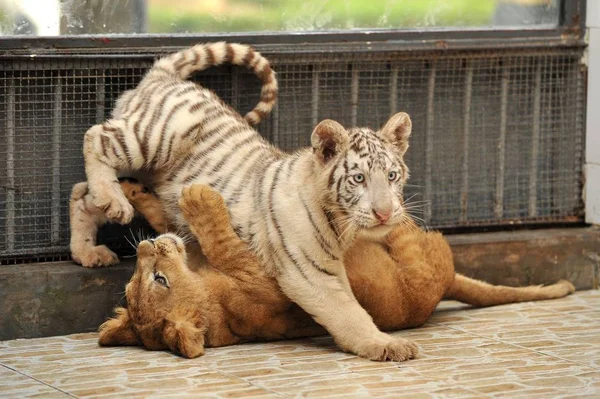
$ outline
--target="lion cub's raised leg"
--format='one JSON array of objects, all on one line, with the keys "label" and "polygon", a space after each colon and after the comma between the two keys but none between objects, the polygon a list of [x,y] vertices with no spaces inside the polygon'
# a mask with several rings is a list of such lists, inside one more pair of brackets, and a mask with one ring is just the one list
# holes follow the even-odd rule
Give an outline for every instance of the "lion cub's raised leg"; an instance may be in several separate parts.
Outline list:
[{"label": "lion cub's raised leg", "polygon": [[179,201],[179,205],[188,224],[190,229],[197,239],[205,255],[214,268],[231,271],[243,267],[246,272],[250,273],[261,270],[259,260],[246,243],[239,238],[232,227],[228,211],[221,194],[206,185],[195,184],[185,188]]}]

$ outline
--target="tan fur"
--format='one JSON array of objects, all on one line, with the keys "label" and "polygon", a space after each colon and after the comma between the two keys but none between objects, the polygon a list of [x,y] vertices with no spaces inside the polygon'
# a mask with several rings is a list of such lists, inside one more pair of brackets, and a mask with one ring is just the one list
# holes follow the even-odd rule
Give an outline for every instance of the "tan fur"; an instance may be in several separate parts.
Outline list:
[{"label": "tan fur", "polygon": [[483,282],[469,278],[460,274],[456,274],[455,280],[446,293],[447,298],[456,300],[476,306],[482,307],[512,303],[552,299],[561,298],[576,291],[572,283],[566,280],[561,280],[555,284],[547,286],[532,286],[520,288],[516,288],[503,286],[496,286]]},{"label": "tan fur", "polygon": [[[304,148],[292,154],[277,149],[248,124],[256,122],[271,110],[277,90],[276,78],[266,59],[249,46],[221,43],[198,45],[158,60],[137,86],[120,97],[110,119],[89,129],[84,136],[84,154],[86,175],[93,201],[111,221],[124,224],[132,220],[133,208],[118,185],[117,174],[143,172],[148,174],[171,222],[185,235],[191,231],[178,205],[182,190],[192,184],[206,184],[217,190],[225,200],[233,223],[240,238],[251,246],[267,273],[276,278],[283,293],[308,313],[331,334],[340,348],[372,360],[407,360],[416,354],[416,345],[402,338],[382,333],[353,295],[343,263],[343,256],[358,235],[381,239],[404,219],[402,192],[409,171],[403,159],[412,126],[408,115],[402,112],[392,116],[382,129],[376,131],[367,127],[345,128],[334,121],[324,121],[316,126],[311,136],[312,148]],[[245,120],[209,90],[187,80],[190,74],[224,62],[244,65],[254,71],[263,83],[260,102]]]},{"label": "tan fur", "polygon": [[[257,258],[243,241],[238,238],[230,225],[226,207],[220,195],[206,186],[194,186],[183,194],[181,206],[193,232],[205,248],[206,256],[214,267],[208,266],[193,272],[187,267],[185,249],[180,239],[172,234],[161,235],[154,243],[143,241],[138,248],[138,260],[135,272],[126,288],[128,309],[120,308],[116,309],[117,317],[100,326],[100,345],[132,345],[130,338],[134,334],[138,340],[133,344],[142,344],[149,349],[167,349],[187,357],[195,357],[203,354],[203,346],[216,347],[260,339],[278,339],[324,333],[323,329],[314,323],[310,317],[288,300],[278,288],[276,280],[266,275]],[[169,288],[162,287],[152,279],[155,272],[160,273],[168,279]]]},{"label": "tan fur", "polygon": [[[220,195],[206,186],[195,185],[184,191],[180,204],[185,217],[211,264],[192,273],[187,266],[182,244],[174,245],[177,238],[171,235],[161,236],[155,243],[156,248],[146,241],[140,244],[136,271],[126,289],[129,309],[116,308],[117,316],[100,326],[100,345],[142,345],[149,349],[168,349],[187,357],[202,355],[204,346],[215,347],[253,340],[288,338],[321,334],[326,331],[312,321],[310,317],[283,295],[274,278],[266,275],[257,258],[247,245],[237,237],[231,226],[227,210]],[[427,320],[444,295],[475,305],[482,306],[521,301],[557,298],[573,293],[574,287],[565,280],[548,287],[513,287],[493,286],[454,273],[451,249],[440,233],[426,233],[410,222],[394,229],[382,244],[359,239],[345,255],[346,271],[353,291],[357,299],[373,318],[379,329],[388,330],[419,326]],[[165,223],[159,200],[147,192],[129,186],[123,190],[142,216],[153,212],[154,227],[160,232]],[[159,287],[150,276],[155,270],[164,274],[169,282],[169,288]],[[132,192],[136,192],[137,199],[132,201]]]}]

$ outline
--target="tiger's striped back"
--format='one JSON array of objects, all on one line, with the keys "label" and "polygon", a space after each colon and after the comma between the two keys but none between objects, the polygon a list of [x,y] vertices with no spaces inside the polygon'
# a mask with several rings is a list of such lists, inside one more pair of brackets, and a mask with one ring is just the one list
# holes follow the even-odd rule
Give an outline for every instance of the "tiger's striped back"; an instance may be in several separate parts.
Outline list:
[{"label": "tiger's striped back", "polygon": [[[220,43],[200,44],[158,60],[135,89],[127,91],[118,99],[111,119],[101,125],[102,132],[88,133],[85,138],[96,142],[90,145],[99,148],[105,164],[115,164],[128,171],[143,169],[147,171],[158,170],[163,174],[169,169],[178,169],[192,154],[193,150],[201,147],[201,142],[210,144],[209,138],[219,138],[226,127],[229,135],[235,131],[250,130],[257,140],[262,140],[247,124],[257,124],[271,110],[277,98],[277,80],[268,60],[247,45]],[[259,104],[245,116],[245,122],[237,112],[227,105],[213,92],[187,79],[195,72],[228,62],[250,68],[263,82]],[[112,151],[107,152],[108,147],[112,147]],[[89,130],[97,130],[99,126]],[[232,140],[228,145],[235,144]]]}]

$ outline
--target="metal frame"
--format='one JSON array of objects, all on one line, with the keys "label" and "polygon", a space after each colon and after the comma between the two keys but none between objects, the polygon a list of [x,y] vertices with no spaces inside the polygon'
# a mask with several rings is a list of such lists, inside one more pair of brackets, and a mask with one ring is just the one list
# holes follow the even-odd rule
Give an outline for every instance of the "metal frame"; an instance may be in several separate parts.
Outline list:
[{"label": "metal frame", "polygon": [[600,99],[600,5],[596,2],[591,2],[589,12],[587,16],[588,36],[589,43],[588,52],[588,87],[587,108],[588,106],[586,129],[586,150],[585,163],[586,179],[584,192],[585,200],[586,223],[600,224],[600,115],[592,108],[592,104],[597,104]]},{"label": "metal frame", "polygon": [[241,42],[254,45],[262,51],[277,50],[278,53],[329,52],[363,51],[367,52],[411,49],[416,50],[478,49],[493,47],[515,48],[522,47],[563,47],[584,46],[586,0],[561,0],[558,26],[550,28],[498,28],[481,29],[466,28],[411,30],[374,30],[310,32],[289,32],[237,33],[201,35],[165,35],[161,34],[119,35],[85,35],[54,37],[8,37],[0,38],[0,57],[26,55],[52,55],[80,53],[129,53],[162,52],[174,48],[187,46],[192,43],[224,40]]}]

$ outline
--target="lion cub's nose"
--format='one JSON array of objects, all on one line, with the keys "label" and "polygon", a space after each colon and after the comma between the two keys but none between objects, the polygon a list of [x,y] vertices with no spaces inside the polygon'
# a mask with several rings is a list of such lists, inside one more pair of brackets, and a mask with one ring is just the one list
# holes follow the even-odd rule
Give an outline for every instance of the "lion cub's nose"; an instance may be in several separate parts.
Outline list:
[{"label": "lion cub's nose", "polygon": [[149,254],[153,252],[154,248],[154,244],[148,240],[144,240],[138,244],[137,250],[138,256],[141,256]]},{"label": "lion cub's nose", "polygon": [[182,239],[176,235],[171,233],[166,233],[156,238],[157,243],[159,242],[163,245],[167,246],[168,247],[174,246],[179,252],[184,252],[185,250],[185,245]]}]

